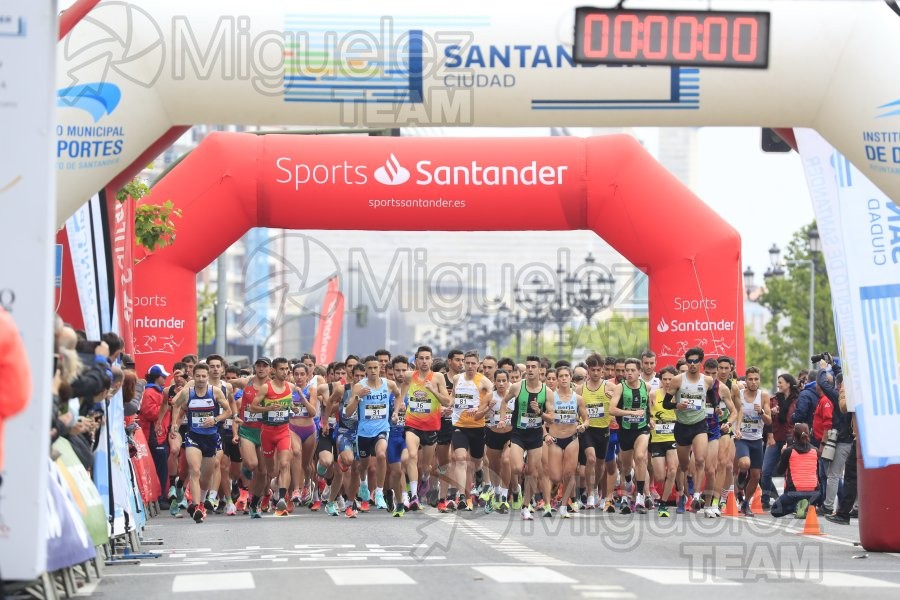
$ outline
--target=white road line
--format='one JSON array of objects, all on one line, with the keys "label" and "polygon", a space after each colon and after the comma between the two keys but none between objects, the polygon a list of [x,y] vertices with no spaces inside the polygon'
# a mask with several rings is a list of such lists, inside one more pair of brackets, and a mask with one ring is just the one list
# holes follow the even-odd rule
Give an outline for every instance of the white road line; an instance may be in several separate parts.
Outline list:
[{"label": "white road line", "polygon": [[622,591],[611,591],[605,592],[599,591],[597,592],[582,592],[581,596],[585,598],[615,599],[632,599],[636,598],[636,594]]},{"label": "white road line", "polygon": [[[210,564],[207,562],[190,562],[170,563],[148,562],[141,562],[138,566],[143,568],[154,567],[185,567],[189,566],[192,567]],[[112,576],[116,576],[117,574],[104,573],[104,577]]]},{"label": "white road line", "polygon": [[477,571],[499,583],[577,583],[577,581],[558,572],[542,567],[472,567]]},{"label": "white road line", "polygon": [[618,569],[619,571],[634,575],[664,585],[698,585],[702,584],[713,585],[733,586],[740,585],[740,583],[728,580],[720,579],[702,573],[698,573],[689,569],[671,569],[661,570],[650,567],[630,569]]},{"label": "white road line", "polygon": [[828,587],[845,587],[886,588],[893,588],[900,587],[900,584],[892,582],[838,572],[823,572],[821,581],[815,582]]},{"label": "white road line", "polygon": [[174,553],[168,555],[168,558],[185,558],[186,556],[186,554],[182,553]]},{"label": "white road line", "polygon": [[604,585],[582,584],[571,585],[571,588],[576,591],[620,591],[624,589],[623,586],[613,585]]},{"label": "white road line", "polygon": [[223,572],[215,577],[195,574],[189,575],[179,575],[174,578],[171,592],[176,593],[192,593],[199,592],[240,590],[255,589],[255,583],[251,572],[237,572],[233,573]]},{"label": "white road line", "polygon": [[359,586],[384,585],[415,584],[415,581],[398,568],[356,568],[352,569],[325,569],[327,573],[335,584],[339,586]]}]

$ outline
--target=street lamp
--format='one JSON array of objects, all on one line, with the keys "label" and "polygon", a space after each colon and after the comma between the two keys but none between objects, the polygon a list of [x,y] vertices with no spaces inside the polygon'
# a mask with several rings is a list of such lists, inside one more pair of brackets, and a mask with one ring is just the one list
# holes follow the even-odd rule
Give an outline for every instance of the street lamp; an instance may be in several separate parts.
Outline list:
[{"label": "street lamp", "polygon": [[522,327],[531,329],[533,336],[533,355],[539,355],[540,334],[543,328],[543,322],[547,312],[547,307],[542,298],[542,294],[545,284],[541,276],[536,275],[528,282],[529,286],[526,290],[517,286],[514,289],[515,300],[517,304],[522,306],[525,312],[521,322]]},{"label": "street lamp", "polygon": [[572,306],[568,301],[569,295],[564,289],[564,285],[567,285],[572,278],[567,275],[561,263],[556,270],[556,287],[549,285],[540,289],[539,293],[548,299],[547,305],[549,306],[548,315],[549,320],[557,325],[558,329],[557,354],[557,359],[563,359],[564,333],[564,327],[570,320],[574,312]]},{"label": "street lamp", "polygon": [[[509,309],[499,296],[494,298],[494,304],[499,306],[493,320],[492,327],[486,331],[485,336],[488,341],[494,341],[496,345],[496,353],[498,358],[500,357],[502,341],[506,336],[510,327]],[[490,351],[486,346],[485,352]]]},{"label": "street lamp", "polygon": [[574,273],[566,277],[566,293],[568,301],[574,309],[583,315],[589,325],[594,314],[610,306],[615,283],[615,278],[597,265],[592,253],[588,253],[582,266],[576,269]]},{"label": "street lamp", "polygon": [[752,268],[753,267],[748,266],[743,273],[743,282],[746,296],[749,299],[753,288],[755,287],[755,273]]},{"label": "street lamp", "polygon": [[771,266],[766,272],[765,278],[781,278],[785,273],[783,264],[793,265],[802,264],[808,265],[810,270],[809,311],[809,328],[808,351],[809,357],[815,354],[815,279],[817,268],[817,256],[821,249],[821,242],[817,227],[814,223],[807,233],[808,248],[810,259],[781,261],[781,251],[775,243],[769,250]]},{"label": "street lamp", "polygon": [[207,345],[206,338],[206,327],[208,319],[208,315],[205,310],[201,317],[201,342],[198,349],[198,355],[204,353],[202,350]]}]

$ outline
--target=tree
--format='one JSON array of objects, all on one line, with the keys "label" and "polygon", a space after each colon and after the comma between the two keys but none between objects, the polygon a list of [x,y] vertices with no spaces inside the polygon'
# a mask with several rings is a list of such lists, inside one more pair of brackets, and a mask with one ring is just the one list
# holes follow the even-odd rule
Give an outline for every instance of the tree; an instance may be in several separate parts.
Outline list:
[{"label": "tree", "polygon": [[[216,331],[216,323],[215,306],[216,294],[215,290],[210,290],[208,283],[201,292],[199,291],[197,297],[197,318],[196,322],[198,325],[198,347],[203,347],[209,344]],[[207,316],[207,320],[205,328],[205,336],[201,325],[203,316]]]},{"label": "tree", "polygon": [[[161,204],[144,203],[135,207],[135,237],[136,243],[145,248],[149,253],[170,245],[175,242],[176,227],[173,219],[182,217],[182,210],[174,208],[174,204],[170,199]],[[150,193],[150,187],[139,179],[134,179],[116,193],[116,200],[123,204],[130,198],[136,202]]]},{"label": "tree", "polygon": [[[608,319],[576,328],[569,327],[565,329],[563,338],[562,355],[567,360],[571,358],[576,348],[585,348],[592,352],[597,352],[604,356],[627,357],[637,357],[649,347],[649,336],[648,321],[647,317],[627,318],[620,315],[614,315]],[[555,360],[559,352],[558,334],[555,330],[545,332],[540,338],[540,354]],[[521,347],[523,356],[530,354],[533,348],[533,338],[531,333],[523,332]],[[514,337],[502,350],[502,356],[517,357]]]},{"label": "tree", "polygon": [[[766,281],[766,290],[758,302],[772,313],[772,318],[766,326],[764,339],[758,340],[747,337],[747,363],[759,366],[764,373],[775,373],[775,369],[784,369],[794,373],[810,366],[808,351],[810,306],[809,299],[811,268],[815,264],[814,338],[813,353],[826,351],[837,355],[837,346],[832,307],[830,286],[822,257],[816,253],[811,253],[808,246],[808,233],[816,223],[810,223],[794,233],[785,253],[786,274],[782,277],[769,277]],[[767,371],[763,365],[771,367]]]}]

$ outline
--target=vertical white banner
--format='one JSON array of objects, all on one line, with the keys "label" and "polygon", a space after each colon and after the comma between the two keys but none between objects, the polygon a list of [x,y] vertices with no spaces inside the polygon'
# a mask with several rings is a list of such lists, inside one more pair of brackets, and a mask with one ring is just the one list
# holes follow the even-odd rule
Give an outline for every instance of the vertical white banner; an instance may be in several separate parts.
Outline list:
[{"label": "vertical white banner", "polygon": [[0,148],[0,222],[5,225],[4,235],[0,236],[0,295],[22,333],[33,375],[33,395],[25,411],[6,423],[4,444],[6,468],[0,493],[0,572],[5,580],[34,579],[47,569],[47,470],[51,397],[54,233],[56,216],[55,121],[55,74],[57,34],[57,4],[55,0],[6,0],[0,4]]},{"label": "vertical white banner", "polygon": [[900,375],[900,206],[889,198],[815,131],[796,130],[799,151],[803,160],[826,262],[840,338],[840,352],[847,375],[848,400],[853,402],[860,431],[862,453],[866,468],[876,468],[900,463]]}]

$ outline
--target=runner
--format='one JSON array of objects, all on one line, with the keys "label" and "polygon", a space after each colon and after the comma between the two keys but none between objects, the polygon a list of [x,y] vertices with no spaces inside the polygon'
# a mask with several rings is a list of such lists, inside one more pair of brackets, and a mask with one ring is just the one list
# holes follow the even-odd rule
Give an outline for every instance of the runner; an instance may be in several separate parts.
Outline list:
[{"label": "runner", "polygon": [[287,358],[279,357],[272,361],[272,379],[265,384],[265,394],[258,393],[249,408],[252,413],[263,413],[261,436],[262,454],[268,459],[274,458],[274,473],[278,489],[275,516],[287,516],[287,491],[290,484],[291,448],[291,433],[289,427],[290,414],[299,414],[300,408],[293,404],[293,386],[288,380],[290,376],[290,366]]},{"label": "runner", "polygon": [[[410,499],[406,488],[408,461],[409,454],[406,446],[405,433],[405,425],[407,406],[407,398],[401,394],[400,396],[392,396],[391,417],[391,425],[388,440],[388,486],[391,491],[389,506],[393,503],[392,516],[398,518],[404,515]],[[406,357],[401,354],[392,359],[393,381],[401,388],[406,384],[409,378],[409,363]]]},{"label": "runner", "polygon": [[735,456],[735,433],[740,415],[734,410],[734,403],[739,399],[741,391],[733,375],[734,363],[730,357],[722,356],[718,358],[717,375],[717,389],[723,387],[727,388],[732,401],[730,405],[725,405],[721,403],[719,407],[722,411],[720,429],[722,433],[719,443],[719,451],[716,484],[716,489],[721,490],[720,501],[720,506],[727,501],[727,495],[733,491]]},{"label": "runner", "polygon": [[[589,378],[576,388],[576,393],[584,399],[589,420],[582,437],[582,444],[585,448],[585,477],[588,494],[584,508],[592,510],[596,507],[594,491],[599,486],[599,499],[602,507],[608,491],[605,463],[610,440],[610,401],[615,387],[614,383],[603,378],[604,370],[604,362],[601,356],[595,353],[585,359]],[[611,496],[607,503],[615,511]]]},{"label": "runner", "polygon": [[[673,377],[671,389],[675,390],[675,395],[666,394],[663,404],[664,408],[676,410],[676,422],[674,430],[679,464],[678,476],[682,481],[686,477],[692,457],[696,474],[704,472],[708,438],[708,428],[705,409],[706,399],[706,392],[713,384],[713,379],[700,373],[700,366],[704,357],[702,348],[689,348],[684,355],[688,371]],[[685,495],[681,495],[675,512],[684,513]]]},{"label": "runner", "polygon": [[380,376],[381,364],[374,355],[369,355],[364,360],[366,379],[355,384],[352,390],[352,396],[345,410],[346,414],[358,412],[358,444],[359,456],[364,472],[368,470],[370,461],[375,458],[375,485],[374,502],[377,509],[387,510],[383,489],[387,467],[386,458],[391,420],[391,413],[389,412],[390,394],[400,398],[400,390],[394,382]]},{"label": "runner", "polygon": [[431,347],[427,346],[420,346],[415,353],[416,370],[402,391],[408,402],[405,434],[409,456],[410,500],[410,510],[419,510],[418,488],[420,472],[426,482],[431,472],[438,432],[441,428],[441,407],[452,405],[452,399],[447,391],[446,384],[443,377],[435,376],[431,369],[433,360]]},{"label": "runner", "polygon": [[[525,377],[523,381],[511,385],[500,405],[500,420],[504,422],[508,410],[507,403],[510,399],[515,399],[512,417],[513,430],[511,441],[510,459],[513,481],[517,484],[524,471],[525,478],[524,496],[517,491],[512,494],[512,509],[520,509],[523,520],[533,520],[530,505],[532,491],[536,488],[541,475],[542,435],[544,422],[549,423],[553,421],[553,402],[547,402],[547,387],[540,379],[540,358],[536,356],[527,356],[525,364]],[[525,457],[528,451],[528,461],[526,466]]]},{"label": "runner", "polygon": [[317,458],[316,473],[325,480],[325,486],[321,493],[321,501],[326,502],[325,513],[337,517],[338,511],[335,502],[336,492],[341,486],[341,470],[334,467],[336,452],[335,438],[338,420],[338,412],[345,388],[347,373],[345,364],[341,362],[333,363],[332,372],[332,380],[327,383],[319,385],[318,394],[320,405],[320,426],[315,453]]},{"label": "runner", "polygon": [[175,398],[173,410],[173,425],[170,431],[170,438],[176,439],[178,431],[174,423],[178,423],[183,411],[188,417],[188,430],[184,436],[185,459],[187,463],[190,482],[191,502],[188,506],[188,514],[198,523],[202,523],[206,517],[200,507],[206,499],[207,492],[215,502],[216,490],[210,490],[211,479],[218,467],[216,459],[217,452],[221,451],[221,442],[218,431],[218,425],[231,416],[231,409],[221,389],[209,385],[209,367],[203,363],[199,363],[193,367],[193,386],[181,390]]},{"label": "runner", "polygon": [[634,466],[633,476],[636,483],[636,493],[634,501],[634,510],[641,515],[647,512],[644,496],[645,486],[647,478],[647,460],[650,432],[649,423],[651,419],[649,400],[650,396],[647,384],[640,377],[640,360],[629,358],[624,361],[625,380],[617,386],[610,404],[610,414],[619,420],[619,442],[621,450],[622,470],[625,476],[625,497],[621,509],[622,514],[629,514],[632,510],[630,505],[631,495],[635,490],[635,486],[632,482],[632,466]]},{"label": "runner", "polygon": [[312,491],[307,483],[312,484],[312,476],[313,456],[317,441],[316,437],[317,429],[314,419],[318,413],[318,388],[310,378],[309,367],[303,363],[298,363],[293,367],[292,374],[295,388],[292,393],[292,404],[299,409],[290,419],[289,425],[292,455],[290,471],[293,490],[290,500],[294,507],[311,504]]},{"label": "runner", "polygon": [[546,501],[543,517],[551,517],[550,492],[552,485],[561,484],[563,489],[559,507],[560,518],[571,518],[568,509],[571,504],[575,481],[574,476],[578,462],[579,442],[577,435],[583,433],[589,420],[588,413],[583,398],[573,391],[571,384],[571,371],[569,366],[561,366],[556,369],[559,386],[554,394],[553,421],[549,426],[549,430],[544,439],[548,456],[547,464],[548,470],[544,493]]},{"label": "runner", "polygon": [[[459,493],[457,504],[469,511],[474,510],[475,490],[480,488],[482,483],[482,461],[484,454],[484,438],[485,416],[489,409],[493,391],[493,386],[488,378],[477,372],[480,357],[476,351],[469,351],[464,354],[464,372],[456,376],[453,382],[454,404],[451,418],[454,428],[452,437],[453,461],[450,478],[458,487]],[[469,496],[465,496],[466,490],[473,490]]]},{"label": "runner", "polygon": [[750,507],[750,500],[753,496],[760,478],[764,451],[762,436],[764,425],[771,425],[770,398],[768,392],[760,389],[760,371],[756,366],[746,368],[745,377],[746,388],[742,390],[740,395],[741,401],[739,410],[741,422],[739,431],[735,434],[735,443],[738,473],[736,483],[737,498],[741,504],[741,512],[746,516],[754,516]]},{"label": "runner", "polygon": [[245,481],[251,482],[251,500],[245,509],[252,518],[261,518],[260,507],[261,500],[267,489],[267,465],[262,454],[261,443],[261,431],[262,415],[250,410],[259,392],[267,390],[271,368],[271,361],[265,357],[260,357],[254,363],[254,377],[243,380],[244,388],[241,396],[240,417],[233,418],[232,435],[238,437],[242,462],[241,472]]},{"label": "runner", "polygon": [[648,350],[640,354],[641,370],[641,378],[647,386],[652,398],[656,392],[660,387],[660,379],[655,372],[657,361],[656,354]]},{"label": "runner", "polygon": [[485,512],[489,513],[495,510],[505,515],[511,509],[508,500],[508,492],[512,479],[509,454],[509,448],[512,432],[511,419],[515,400],[511,399],[506,402],[507,408],[504,418],[501,422],[500,413],[500,406],[509,388],[509,374],[507,370],[497,369],[494,374],[494,382],[495,390],[492,394],[492,399],[488,415],[488,422],[485,434],[486,455],[490,467],[494,472],[490,479],[496,483],[491,493],[482,498],[485,502]]},{"label": "runner", "polygon": [[[231,468],[231,455],[225,452],[226,446],[232,454],[234,450],[233,438],[230,434],[234,419],[230,417],[220,423],[218,431],[222,447],[216,457],[219,467],[214,474],[210,482],[210,496],[204,503],[206,509],[220,514],[225,511],[230,515],[236,515],[236,510],[231,497],[232,486],[230,474]],[[226,365],[224,358],[216,354],[210,354],[205,360],[209,374],[209,385],[221,389],[229,405],[232,416],[236,414],[233,386],[223,380]],[[220,492],[225,502],[220,502],[217,496]]]},{"label": "runner", "polygon": [[340,481],[333,493],[335,498],[337,512],[343,512],[347,518],[356,518],[358,511],[362,508],[368,509],[368,505],[361,500],[357,501],[360,486],[357,465],[359,458],[357,439],[358,425],[358,413],[346,411],[354,385],[362,380],[365,375],[365,366],[355,363],[353,370],[349,372],[350,380],[345,387],[338,409],[338,419],[335,442],[338,453],[338,465],[340,472]]},{"label": "runner", "polygon": [[[675,409],[668,409],[663,406],[663,399],[668,392],[674,394],[671,384],[677,372],[673,367],[665,367],[660,373],[660,388],[651,397],[651,437],[649,449],[653,478],[658,489],[662,490],[658,505],[658,516],[669,518],[670,514],[667,508],[671,505],[669,500],[675,486],[678,469],[678,459],[674,433],[676,418]],[[678,490],[680,496],[684,490]]]},{"label": "runner", "polygon": [[[463,494],[466,490],[451,488],[451,479],[448,473],[452,467],[451,452],[450,446],[454,431],[452,415],[454,410],[452,401],[450,405],[441,408],[441,428],[438,433],[435,452],[434,467],[431,484],[433,489],[438,489],[437,500],[437,507],[440,512],[457,510],[456,494]],[[453,387],[456,379],[464,370],[464,352],[458,349],[449,350],[445,366],[444,380],[448,394],[452,400],[454,391]]]}]

